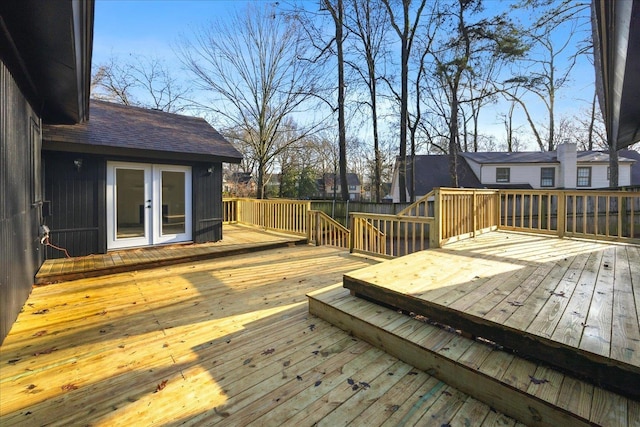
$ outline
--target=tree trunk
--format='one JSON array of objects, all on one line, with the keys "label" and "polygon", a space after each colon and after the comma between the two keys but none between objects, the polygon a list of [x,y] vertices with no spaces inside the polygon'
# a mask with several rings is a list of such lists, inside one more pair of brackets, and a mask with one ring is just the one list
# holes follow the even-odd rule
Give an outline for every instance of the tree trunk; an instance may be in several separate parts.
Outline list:
[{"label": "tree trunk", "polygon": [[450,121],[449,152],[449,169],[452,185],[455,189],[459,186],[457,172],[457,160],[458,146],[457,142],[458,128],[458,109],[457,88],[452,91],[452,96],[450,116]]},{"label": "tree trunk", "polygon": [[[408,41],[406,35],[402,38],[401,47],[401,101],[400,124],[400,139],[399,154],[400,158],[399,171],[399,187],[400,203],[406,203],[406,192],[407,188],[406,181],[406,159],[407,155],[406,151],[407,135],[408,97]],[[406,10],[405,15],[405,29],[408,28],[408,13]]]},{"label": "tree trunk", "polygon": [[609,149],[609,177],[610,175],[609,186],[612,188],[617,188],[619,185],[619,175],[618,154],[615,143],[610,142]]},{"label": "tree trunk", "polygon": [[260,162],[258,166],[258,175],[256,192],[256,196],[259,200],[264,198],[264,184],[265,166],[264,162]]},{"label": "tree trunk", "polygon": [[339,138],[339,162],[341,189],[341,194],[344,201],[349,200],[349,192],[347,179],[346,138],[345,113],[345,108],[344,104],[345,92],[344,64],[343,41],[343,0],[338,0],[336,8],[337,15],[336,18],[336,40],[338,68],[338,116]]}]

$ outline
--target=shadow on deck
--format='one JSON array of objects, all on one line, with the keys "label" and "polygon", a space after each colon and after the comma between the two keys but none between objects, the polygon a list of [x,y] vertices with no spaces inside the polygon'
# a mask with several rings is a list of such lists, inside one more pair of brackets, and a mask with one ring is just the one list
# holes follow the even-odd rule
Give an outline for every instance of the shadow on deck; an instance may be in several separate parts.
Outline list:
[{"label": "shadow on deck", "polygon": [[550,237],[519,233],[493,232],[439,248],[415,253],[345,274],[344,288],[310,294],[310,312],[342,328],[526,424],[535,425],[581,425],[640,426],[640,246]]},{"label": "shadow on deck", "polygon": [[223,228],[223,239],[217,242],[198,244],[178,244],[110,251],[106,254],[98,254],[81,257],[64,258],[48,260],[44,263],[36,275],[35,280],[35,285],[41,285],[59,282],[153,268],[188,262],[192,262],[294,245],[307,243],[306,238],[298,236],[276,233],[238,225],[225,224]]}]

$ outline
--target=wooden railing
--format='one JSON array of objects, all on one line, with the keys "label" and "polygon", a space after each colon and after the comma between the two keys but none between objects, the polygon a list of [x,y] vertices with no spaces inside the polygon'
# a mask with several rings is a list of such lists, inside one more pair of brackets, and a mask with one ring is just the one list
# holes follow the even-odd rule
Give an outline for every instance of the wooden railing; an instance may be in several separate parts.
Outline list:
[{"label": "wooden railing", "polygon": [[351,242],[350,230],[346,228],[322,211],[310,210],[308,222],[308,242],[317,245],[326,245],[349,249]]},{"label": "wooden railing", "polygon": [[224,199],[223,206],[225,223],[240,223],[272,230],[307,236],[310,242],[320,245],[329,245],[346,248],[355,251],[390,257],[399,256],[425,249],[439,247],[451,241],[472,237],[481,233],[498,229],[564,236],[640,243],[640,191],[487,190],[437,188],[396,215],[350,213],[350,231],[324,213],[310,210],[310,202],[287,200]]},{"label": "wooden railing", "polygon": [[445,243],[454,240],[473,237],[480,233],[498,229],[498,193],[494,190],[474,190],[441,188],[435,190],[434,216],[437,218],[439,235],[436,239],[440,246]]},{"label": "wooden railing", "polygon": [[223,223],[230,224],[237,223],[237,213],[238,199],[232,198],[223,198]]},{"label": "wooden railing", "polygon": [[282,199],[274,200],[239,198],[241,199],[225,199],[223,202],[223,221],[227,223],[238,223],[270,230],[306,236],[307,234],[307,218],[310,207],[309,201],[286,200]]},{"label": "wooden railing", "polygon": [[510,190],[500,192],[500,229],[552,234],[562,237],[575,237],[636,243],[640,243],[640,192],[587,190],[583,191],[559,191]]},{"label": "wooden railing", "polygon": [[383,215],[360,213],[351,213],[352,245],[351,249],[356,252],[368,253],[382,256],[391,257],[399,256],[426,249],[430,246],[430,231],[435,219],[424,217],[414,217],[395,215]]}]

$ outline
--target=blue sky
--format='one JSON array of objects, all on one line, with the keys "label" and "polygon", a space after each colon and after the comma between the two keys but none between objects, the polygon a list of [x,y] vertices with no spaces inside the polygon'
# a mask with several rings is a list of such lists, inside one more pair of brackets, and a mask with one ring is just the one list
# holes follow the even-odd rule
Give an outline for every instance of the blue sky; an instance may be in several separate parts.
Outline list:
[{"label": "blue sky", "polygon": [[[216,0],[96,0],[95,14],[93,64],[105,63],[111,56],[124,57],[130,54],[164,59],[170,67],[180,73],[181,65],[173,50],[181,36],[191,37],[200,27],[245,7],[248,1]],[[559,117],[563,110],[576,112],[586,105],[582,102],[575,102],[582,97],[586,101],[591,99],[593,79],[593,68],[585,60],[574,74],[573,89],[563,90],[559,95],[558,103],[560,108],[557,112]],[[498,135],[503,133],[502,125],[489,116],[484,125],[485,131]],[[309,4],[317,5],[318,0],[309,0]],[[537,147],[529,146],[529,150]]]},{"label": "blue sky", "polygon": [[159,56],[168,59],[174,56],[171,46],[175,44],[180,34],[189,35],[196,29],[217,17],[228,13],[247,2],[242,1],[164,0],[159,1],[145,0],[97,0],[95,11],[94,46],[93,64],[103,62],[112,55],[127,55],[131,53],[141,53],[151,56]]}]

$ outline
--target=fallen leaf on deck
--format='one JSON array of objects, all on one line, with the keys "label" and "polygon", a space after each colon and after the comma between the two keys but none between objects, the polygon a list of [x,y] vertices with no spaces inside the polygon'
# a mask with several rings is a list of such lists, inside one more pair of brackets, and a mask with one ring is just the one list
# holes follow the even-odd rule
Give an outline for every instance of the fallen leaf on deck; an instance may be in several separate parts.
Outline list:
[{"label": "fallen leaf on deck", "polygon": [[550,291],[551,295],[556,296],[565,297],[565,293],[564,291],[558,292]]},{"label": "fallen leaf on deck", "polygon": [[33,334],[32,336],[37,337],[41,336],[47,333],[47,331],[45,330],[41,331],[40,331]]},{"label": "fallen leaf on deck", "polygon": [[273,348],[269,348],[271,349],[267,349],[262,352],[262,355],[269,355],[274,353],[275,351],[275,349]]},{"label": "fallen leaf on deck", "polygon": [[530,379],[533,384],[543,384],[549,382],[547,379],[539,379],[534,377],[530,375],[529,374]]},{"label": "fallen leaf on deck", "polygon": [[96,313],[96,316],[103,316],[107,314],[107,311],[105,310],[101,311],[103,312]]},{"label": "fallen leaf on deck", "polygon": [[441,393],[447,396],[452,396],[452,393],[449,392],[445,390],[446,391],[444,391]]},{"label": "fallen leaf on deck", "polygon": [[61,385],[61,389],[65,391],[70,391],[78,389],[78,388],[76,385],[72,384],[67,384],[62,386]]},{"label": "fallen leaf on deck", "polygon": [[316,351],[312,351],[312,354],[317,355],[320,353],[319,350],[314,350]]},{"label": "fallen leaf on deck", "polygon": [[288,360],[286,361],[284,361],[283,364],[284,367],[288,367],[290,365],[290,361]]},{"label": "fallen leaf on deck", "polygon": [[418,373],[414,371],[411,371],[407,374],[410,375],[418,375]]},{"label": "fallen leaf on deck", "polygon": [[361,382],[363,381],[359,382],[359,385],[366,389],[371,387],[370,386],[367,382]]},{"label": "fallen leaf on deck", "polygon": [[299,375],[297,375],[296,378],[298,381],[302,381],[304,379]]},{"label": "fallen leaf on deck", "polygon": [[348,377],[347,381],[349,385],[351,385],[355,384],[355,381],[353,379],[349,378]]},{"label": "fallen leaf on deck", "polygon": [[155,393],[156,392],[163,390],[166,387],[168,380],[163,380],[162,382],[157,385]]},{"label": "fallen leaf on deck", "polygon": [[355,384],[352,386],[352,390],[355,391],[359,389],[359,386],[356,384]]},{"label": "fallen leaf on deck", "polygon": [[220,410],[216,407],[214,407],[214,412],[218,415],[224,418],[229,417],[230,415],[230,413],[225,411]]},{"label": "fallen leaf on deck", "polygon": [[36,311],[31,314],[38,315],[45,314],[49,312],[49,310],[47,309],[43,309]]},{"label": "fallen leaf on deck", "polygon": [[524,305],[523,303],[516,301],[508,301],[509,304],[513,306],[520,307]]},{"label": "fallen leaf on deck", "polygon": [[315,329],[315,324],[310,324],[309,326],[309,330],[312,331]]},{"label": "fallen leaf on deck", "polygon": [[19,358],[17,359],[12,359],[7,362],[8,364],[15,365],[18,361],[22,360]]},{"label": "fallen leaf on deck", "polygon": [[317,387],[323,382],[320,380],[319,380],[315,382],[314,386]]},{"label": "fallen leaf on deck", "polygon": [[26,387],[28,388],[26,389],[31,390],[36,388],[36,385],[34,384],[30,384],[30,385]]},{"label": "fallen leaf on deck", "polygon": [[389,411],[394,412],[398,411],[400,407],[399,405],[393,405],[389,407]]},{"label": "fallen leaf on deck", "polygon": [[49,349],[43,350],[39,352],[34,353],[34,356],[37,356],[45,354],[49,354],[57,350],[55,347]]},{"label": "fallen leaf on deck", "polygon": [[252,359],[253,358],[249,358],[243,361],[243,365],[247,365],[247,364],[251,363]]}]

